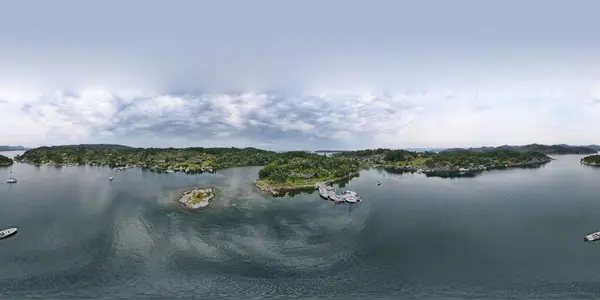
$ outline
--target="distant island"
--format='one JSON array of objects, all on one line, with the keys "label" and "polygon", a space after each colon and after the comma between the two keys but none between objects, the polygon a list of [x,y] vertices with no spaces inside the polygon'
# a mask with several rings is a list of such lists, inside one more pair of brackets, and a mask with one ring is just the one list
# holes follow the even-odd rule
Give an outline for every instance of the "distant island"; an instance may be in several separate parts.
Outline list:
[{"label": "distant island", "polygon": [[409,172],[416,172],[430,174],[436,174],[453,172],[458,173],[469,173],[501,168],[533,166],[541,165],[551,161],[553,159],[545,154],[537,152],[528,152],[513,150],[494,149],[494,150],[479,151],[459,149],[445,150],[437,153],[433,152],[415,152],[404,150],[396,150],[379,148],[334,154],[334,157],[353,159],[357,161],[364,167],[388,167]]},{"label": "distant island", "polygon": [[277,195],[283,192],[306,189],[315,189],[317,183],[331,183],[347,179],[357,175],[359,168],[359,163],[355,160],[335,157],[331,157],[300,151],[293,151],[279,154],[261,170],[259,172],[259,179],[254,183],[258,188],[263,191],[273,195]]},{"label": "distant island", "polygon": [[600,155],[589,155],[591,156],[587,156],[581,159],[581,163],[586,165],[595,166],[600,166]]},{"label": "distant island", "polygon": [[23,151],[28,149],[22,146],[16,146],[0,145],[0,151]]},{"label": "distant island", "polygon": [[13,165],[13,163],[14,163],[12,159],[3,155],[0,155],[0,167],[5,167]]}]

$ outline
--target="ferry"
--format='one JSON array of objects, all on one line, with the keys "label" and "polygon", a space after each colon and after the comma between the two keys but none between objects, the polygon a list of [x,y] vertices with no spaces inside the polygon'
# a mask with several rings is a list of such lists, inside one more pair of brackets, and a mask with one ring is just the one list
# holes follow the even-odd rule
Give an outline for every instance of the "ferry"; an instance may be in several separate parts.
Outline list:
[{"label": "ferry", "polygon": [[17,233],[17,228],[7,228],[9,229],[5,229],[1,231],[0,232],[0,239],[8,238],[9,237]]},{"label": "ferry", "polygon": [[600,240],[600,232],[596,232],[591,234],[590,234],[584,237],[584,242],[595,241]]}]

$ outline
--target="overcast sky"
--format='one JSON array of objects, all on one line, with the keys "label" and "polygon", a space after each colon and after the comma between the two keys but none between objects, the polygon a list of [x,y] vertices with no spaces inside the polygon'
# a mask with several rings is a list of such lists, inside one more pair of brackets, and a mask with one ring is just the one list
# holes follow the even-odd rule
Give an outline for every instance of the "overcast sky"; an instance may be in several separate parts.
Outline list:
[{"label": "overcast sky", "polygon": [[448,147],[540,143],[600,144],[600,17],[600,2],[586,1],[352,1],[332,0],[176,1],[109,0],[97,1],[45,1],[9,0],[0,2],[0,144],[33,146],[78,143],[119,143],[136,146],[252,146],[273,149]]}]

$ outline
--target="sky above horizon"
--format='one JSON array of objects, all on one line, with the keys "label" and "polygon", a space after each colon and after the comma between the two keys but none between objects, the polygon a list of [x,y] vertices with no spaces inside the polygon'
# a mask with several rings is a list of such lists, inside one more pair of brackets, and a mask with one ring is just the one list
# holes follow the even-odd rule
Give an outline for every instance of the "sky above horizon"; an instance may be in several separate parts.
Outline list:
[{"label": "sky above horizon", "polygon": [[596,131],[600,126],[600,18],[600,1],[420,1],[379,0],[365,1],[187,0],[153,1],[131,0],[78,1],[74,0],[38,1],[25,0],[0,2],[0,144],[35,146],[82,143],[114,143],[146,147],[228,146],[269,148],[274,150],[498,146],[505,144],[600,144]]}]

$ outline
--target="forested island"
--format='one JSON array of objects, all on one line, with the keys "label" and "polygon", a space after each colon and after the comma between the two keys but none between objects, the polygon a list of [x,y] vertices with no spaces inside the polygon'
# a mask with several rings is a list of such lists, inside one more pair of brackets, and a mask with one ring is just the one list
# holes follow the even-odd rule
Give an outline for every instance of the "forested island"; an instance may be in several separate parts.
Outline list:
[{"label": "forested island", "polygon": [[36,165],[81,165],[102,166],[107,165],[112,167],[135,166],[156,171],[178,171],[190,173],[208,171],[232,167],[247,166],[259,166],[266,165],[278,153],[254,148],[204,148],[200,147],[184,148],[135,148],[119,145],[70,145],[64,146],[41,147],[29,150],[22,154],[15,157],[15,161]]},{"label": "forested island", "polygon": [[334,157],[352,159],[357,161],[364,167],[389,167],[411,172],[433,173],[450,172],[457,172],[461,173],[476,172],[492,169],[512,167],[520,167],[545,164],[553,159],[545,154],[537,152],[526,152],[522,151],[497,149],[484,151],[479,151],[459,149],[455,150],[445,150],[437,153],[431,152],[415,152],[404,150],[400,150],[384,149],[380,148],[339,153],[334,155]]},{"label": "forested island", "polygon": [[0,155],[0,167],[5,167],[13,165],[13,163],[14,163],[12,159],[3,155]]},{"label": "forested island", "polygon": [[259,171],[259,180],[255,183],[258,188],[269,193],[276,195],[282,192],[291,191],[301,189],[315,189],[315,185],[320,182],[331,183],[349,178],[356,175],[359,170],[359,164],[357,160],[350,159],[346,158],[332,157],[310,153],[303,151],[291,151],[276,155],[272,161]]},{"label": "forested island", "polygon": [[587,165],[596,166],[600,166],[600,155],[591,155],[581,159],[581,163]]}]

